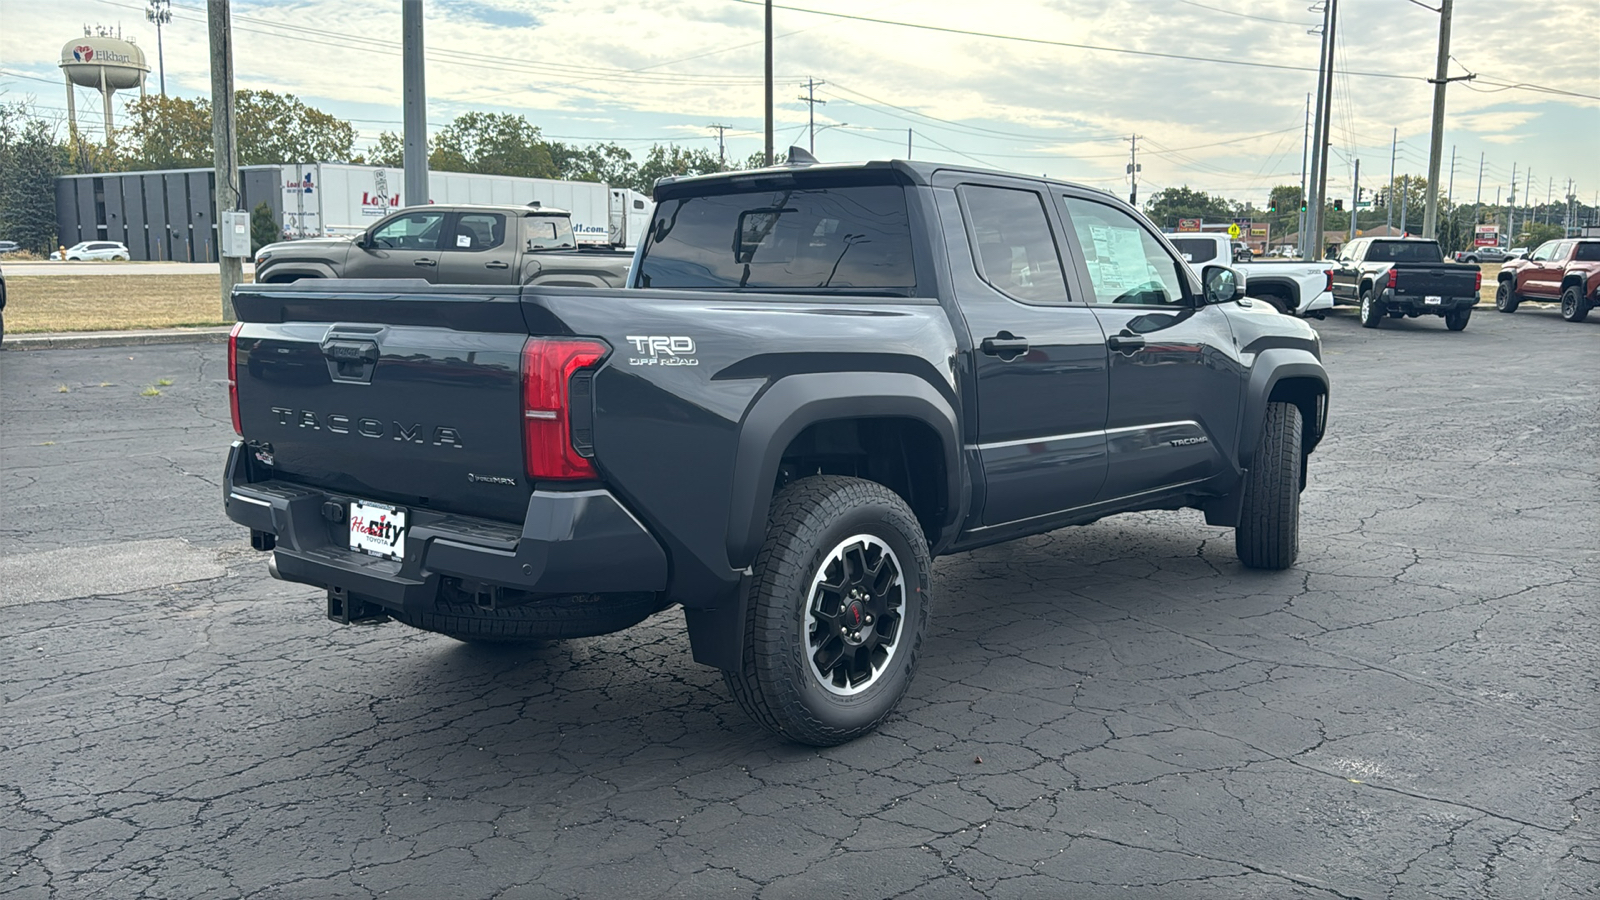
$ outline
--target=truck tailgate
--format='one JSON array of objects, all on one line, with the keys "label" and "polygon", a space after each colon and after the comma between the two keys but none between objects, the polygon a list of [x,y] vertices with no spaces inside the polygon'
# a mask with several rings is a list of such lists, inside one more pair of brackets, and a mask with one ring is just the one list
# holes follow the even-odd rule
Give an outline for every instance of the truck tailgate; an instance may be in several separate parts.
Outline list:
[{"label": "truck tailgate", "polygon": [[269,465],[275,478],[375,501],[515,521],[523,519],[531,489],[524,474],[520,369],[522,350],[528,336],[516,288],[450,287],[412,281],[328,281],[245,288],[234,295],[240,318],[235,367],[240,428],[255,460]]},{"label": "truck tailgate", "polygon": [[1474,295],[1478,289],[1478,269],[1474,266],[1467,266],[1456,264],[1440,264],[1436,265],[1395,263],[1396,273],[1396,294],[1450,297],[1460,297]]}]

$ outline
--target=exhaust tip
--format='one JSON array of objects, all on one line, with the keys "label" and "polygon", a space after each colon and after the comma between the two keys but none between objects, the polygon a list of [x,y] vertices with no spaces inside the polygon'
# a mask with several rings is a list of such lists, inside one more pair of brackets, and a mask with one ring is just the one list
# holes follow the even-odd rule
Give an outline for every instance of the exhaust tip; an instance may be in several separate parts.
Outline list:
[{"label": "exhaust tip", "polygon": [[278,568],[275,554],[267,560],[267,567],[270,575],[275,579],[280,580],[284,580]]}]

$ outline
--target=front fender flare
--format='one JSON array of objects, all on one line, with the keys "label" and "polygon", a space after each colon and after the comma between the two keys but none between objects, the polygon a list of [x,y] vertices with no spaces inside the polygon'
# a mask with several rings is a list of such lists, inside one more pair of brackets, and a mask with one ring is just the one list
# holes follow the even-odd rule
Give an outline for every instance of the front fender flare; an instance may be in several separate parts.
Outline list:
[{"label": "front fender flare", "polygon": [[[1242,469],[1250,468],[1270,397],[1279,383],[1289,379],[1305,379],[1316,382],[1324,399],[1329,395],[1329,383],[1327,373],[1321,362],[1309,350],[1289,347],[1263,349],[1256,357],[1246,389],[1239,444],[1239,464]],[[1308,420],[1304,423],[1310,435],[1305,444],[1308,450],[1320,441],[1326,422]],[[1325,412],[1326,402],[1319,407]]]},{"label": "front fender flare", "polygon": [[752,563],[765,537],[768,513],[783,453],[793,439],[811,424],[830,420],[872,418],[908,418],[926,424],[938,435],[945,467],[946,494],[944,531],[958,523],[963,512],[957,414],[949,402],[935,387],[916,375],[892,372],[833,372],[792,375],[779,380],[758,397],[742,421],[732,479],[726,547],[731,568],[743,569]]}]

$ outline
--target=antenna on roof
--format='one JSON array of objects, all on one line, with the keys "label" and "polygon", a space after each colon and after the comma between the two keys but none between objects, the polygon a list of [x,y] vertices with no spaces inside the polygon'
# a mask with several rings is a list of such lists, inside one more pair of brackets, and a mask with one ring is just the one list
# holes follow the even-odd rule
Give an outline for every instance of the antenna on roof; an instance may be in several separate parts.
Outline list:
[{"label": "antenna on roof", "polygon": [[788,150],[787,163],[788,166],[806,166],[818,164],[819,160],[804,148],[792,145]]}]

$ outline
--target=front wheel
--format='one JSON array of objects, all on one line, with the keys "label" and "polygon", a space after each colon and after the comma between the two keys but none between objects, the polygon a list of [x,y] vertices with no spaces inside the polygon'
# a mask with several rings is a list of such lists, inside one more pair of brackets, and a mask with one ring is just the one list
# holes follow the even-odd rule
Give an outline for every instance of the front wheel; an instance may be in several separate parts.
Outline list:
[{"label": "front wheel", "polygon": [[1498,285],[1495,296],[1495,306],[1498,311],[1504,313],[1514,313],[1520,303],[1520,299],[1512,288],[1511,282],[1507,280],[1501,280]]},{"label": "front wheel", "polygon": [[1452,310],[1444,314],[1445,323],[1448,330],[1458,332],[1465,329],[1470,319],[1471,307],[1460,309]]},{"label": "front wheel", "polygon": [[1587,317],[1591,307],[1580,286],[1575,284],[1568,286],[1563,292],[1561,298],[1561,315],[1564,320],[1575,323],[1583,322]]},{"label": "front wheel", "polygon": [[1372,290],[1368,288],[1361,293],[1359,315],[1361,326],[1368,328],[1377,328],[1381,325],[1384,313],[1381,305],[1374,298]]},{"label": "front wheel", "polygon": [[1245,491],[1239,522],[1235,529],[1236,554],[1244,565],[1251,568],[1280,570],[1290,567],[1297,557],[1300,490],[1301,486],[1301,447],[1303,423],[1300,408],[1291,403],[1275,402],[1268,405],[1253,462],[1246,474]]},{"label": "front wheel", "polygon": [[768,730],[793,741],[820,746],[841,744],[872,731],[892,712],[909,687],[928,620],[932,564],[926,539],[914,514],[897,494],[877,483],[847,476],[814,476],[787,485],[772,502],[766,539],[755,562],[746,596],[744,644],[740,669],[723,672],[731,693],[744,711]]}]

